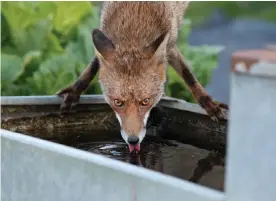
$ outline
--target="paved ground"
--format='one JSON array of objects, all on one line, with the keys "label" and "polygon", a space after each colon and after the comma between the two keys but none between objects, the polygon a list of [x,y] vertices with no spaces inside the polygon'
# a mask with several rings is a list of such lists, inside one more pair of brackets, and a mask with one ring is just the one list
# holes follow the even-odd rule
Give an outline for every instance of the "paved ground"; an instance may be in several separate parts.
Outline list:
[{"label": "paved ground", "polygon": [[229,82],[230,64],[230,60],[232,52],[240,49],[257,48],[261,48],[270,43],[276,43],[276,24],[263,21],[242,19],[240,20],[231,20],[219,13],[216,13],[212,18],[212,19],[205,23],[202,27],[193,29],[188,42],[192,45],[213,44],[220,44],[226,47],[219,57],[219,63],[218,67],[214,71],[213,77],[211,83],[207,87],[207,91],[216,99],[221,102],[228,103],[229,97]]}]

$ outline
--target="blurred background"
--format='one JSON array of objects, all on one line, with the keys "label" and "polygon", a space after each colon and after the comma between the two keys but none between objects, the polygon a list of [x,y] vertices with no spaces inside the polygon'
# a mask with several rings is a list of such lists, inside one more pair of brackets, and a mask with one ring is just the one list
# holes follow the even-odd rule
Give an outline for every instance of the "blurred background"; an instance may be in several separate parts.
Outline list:
[{"label": "blurred background", "polygon": [[[53,95],[59,90],[73,83],[91,60],[94,54],[91,36],[92,29],[99,26],[99,22],[101,2],[1,2],[1,96],[22,95]],[[238,2],[191,2],[183,21],[178,40],[178,46],[190,64],[193,71],[201,83],[216,100],[228,103],[229,89],[230,58],[232,53],[239,49],[264,48],[267,44],[276,43],[276,2]],[[169,67],[169,78],[166,90],[167,95],[193,102],[193,98],[185,86],[183,80]],[[102,94],[96,79],[95,78],[86,94]]]}]

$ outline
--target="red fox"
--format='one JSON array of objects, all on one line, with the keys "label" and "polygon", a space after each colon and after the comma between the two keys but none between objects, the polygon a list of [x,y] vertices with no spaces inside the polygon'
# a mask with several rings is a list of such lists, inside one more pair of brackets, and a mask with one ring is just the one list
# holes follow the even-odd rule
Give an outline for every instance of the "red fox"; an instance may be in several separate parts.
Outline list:
[{"label": "red fox", "polygon": [[108,1],[103,3],[101,15],[100,28],[92,30],[92,38],[96,55],[88,66],[73,85],[63,89],[56,94],[63,98],[61,109],[69,109],[78,102],[81,93],[85,91],[99,70],[99,81],[106,101],[114,111],[121,126],[121,133],[122,137],[128,145],[130,152],[136,151],[140,151],[140,145],[146,133],[146,126],[150,111],[160,100],[164,93],[164,87],[166,80],[167,64],[170,64],[182,77],[197,101],[206,111],[213,120],[226,119],[226,115],[219,104],[215,102],[209,94],[204,89],[192,73],[176,45],[177,36],[184,13],[190,2],[120,2]]}]

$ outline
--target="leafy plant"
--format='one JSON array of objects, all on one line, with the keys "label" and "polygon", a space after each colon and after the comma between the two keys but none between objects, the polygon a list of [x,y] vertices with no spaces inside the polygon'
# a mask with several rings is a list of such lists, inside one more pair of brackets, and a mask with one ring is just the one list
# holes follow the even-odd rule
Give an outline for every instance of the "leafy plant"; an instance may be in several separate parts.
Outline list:
[{"label": "leafy plant", "polygon": [[[218,54],[223,50],[223,46],[211,46],[207,45],[197,46],[192,46],[187,43],[191,27],[191,20],[185,19],[182,23],[182,27],[180,30],[178,40],[178,46],[182,54],[183,54],[193,73],[202,85],[205,86],[210,82],[212,74],[213,69],[217,66],[218,60]],[[184,98],[187,101],[191,102],[195,102],[195,100],[191,94],[190,91],[185,84],[183,80],[176,72],[172,67],[169,67],[168,72],[168,78],[166,90],[166,95],[182,99]]]},{"label": "leafy plant", "polygon": [[[91,28],[98,26],[99,9],[88,2],[2,2],[1,18],[2,38],[1,43],[2,47],[1,54],[1,66],[2,82],[1,89],[3,95],[34,95],[53,94],[60,89],[74,81],[89,62],[94,55],[91,37]],[[19,15],[14,15],[14,13],[19,13]]]},{"label": "leafy plant", "polygon": [[[99,26],[99,7],[87,2],[54,2],[2,2],[1,15],[1,26],[2,30],[1,35],[1,66],[2,82],[1,87],[2,95],[51,95],[63,88],[74,82],[93,57],[94,53],[91,36],[91,30]],[[191,23],[186,18],[183,22],[179,35],[179,39],[178,43],[181,51],[192,66],[192,70],[204,87],[210,80],[213,68],[217,65],[217,55],[222,50],[221,47],[211,46],[191,46],[185,42],[189,34]],[[182,78],[170,67],[168,71],[169,75],[168,84],[166,90],[167,95],[188,100],[189,101],[194,101]],[[97,94],[102,93],[96,78],[92,82],[91,86],[87,92]]]},{"label": "leafy plant", "polygon": [[272,22],[276,22],[276,6],[275,2],[263,1],[207,1],[203,1],[199,2],[191,2],[187,11],[185,15],[192,20],[193,25],[199,25],[203,23],[205,19],[209,17],[218,9],[219,9],[230,17],[233,18],[243,18],[260,19]]}]

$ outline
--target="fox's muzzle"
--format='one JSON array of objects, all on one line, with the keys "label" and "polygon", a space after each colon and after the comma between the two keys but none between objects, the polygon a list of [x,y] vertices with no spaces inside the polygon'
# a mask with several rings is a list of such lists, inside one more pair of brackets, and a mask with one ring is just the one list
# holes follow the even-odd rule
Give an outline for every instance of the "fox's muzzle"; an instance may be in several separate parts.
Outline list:
[{"label": "fox's muzzle", "polygon": [[[140,144],[145,136],[146,132],[146,129],[143,127],[135,133],[133,132],[126,132],[130,130],[129,129],[125,129],[124,125],[123,127],[122,125],[121,134],[126,143],[128,144],[129,150],[131,153],[134,152],[139,152],[140,150]],[[131,127],[131,124],[128,124],[128,127]],[[131,130],[133,130],[132,128]]]},{"label": "fox's muzzle", "polygon": [[128,144],[130,152],[136,151],[140,151],[140,144],[145,136],[146,132],[146,124],[148,116],[148,113],[141,114],[135,105],[129,105],[125,112],[120,114],[116,113],[116,115],[120,123],[121,127],[121,134],[126,143]]},{"label": "fox's muzzle", "polygon": [[140,144],[142,141],[144,137],[146,132],[145,127],[143,124],[143,119],[142,121],[139,117],[135,117],[131,116],[130,117],[126,117],[122,122],[122,129],[121,133],[123,137],[127,143],[129,147],[129,151],[132,153],[133,152],[139,152],[140,150]]}]

